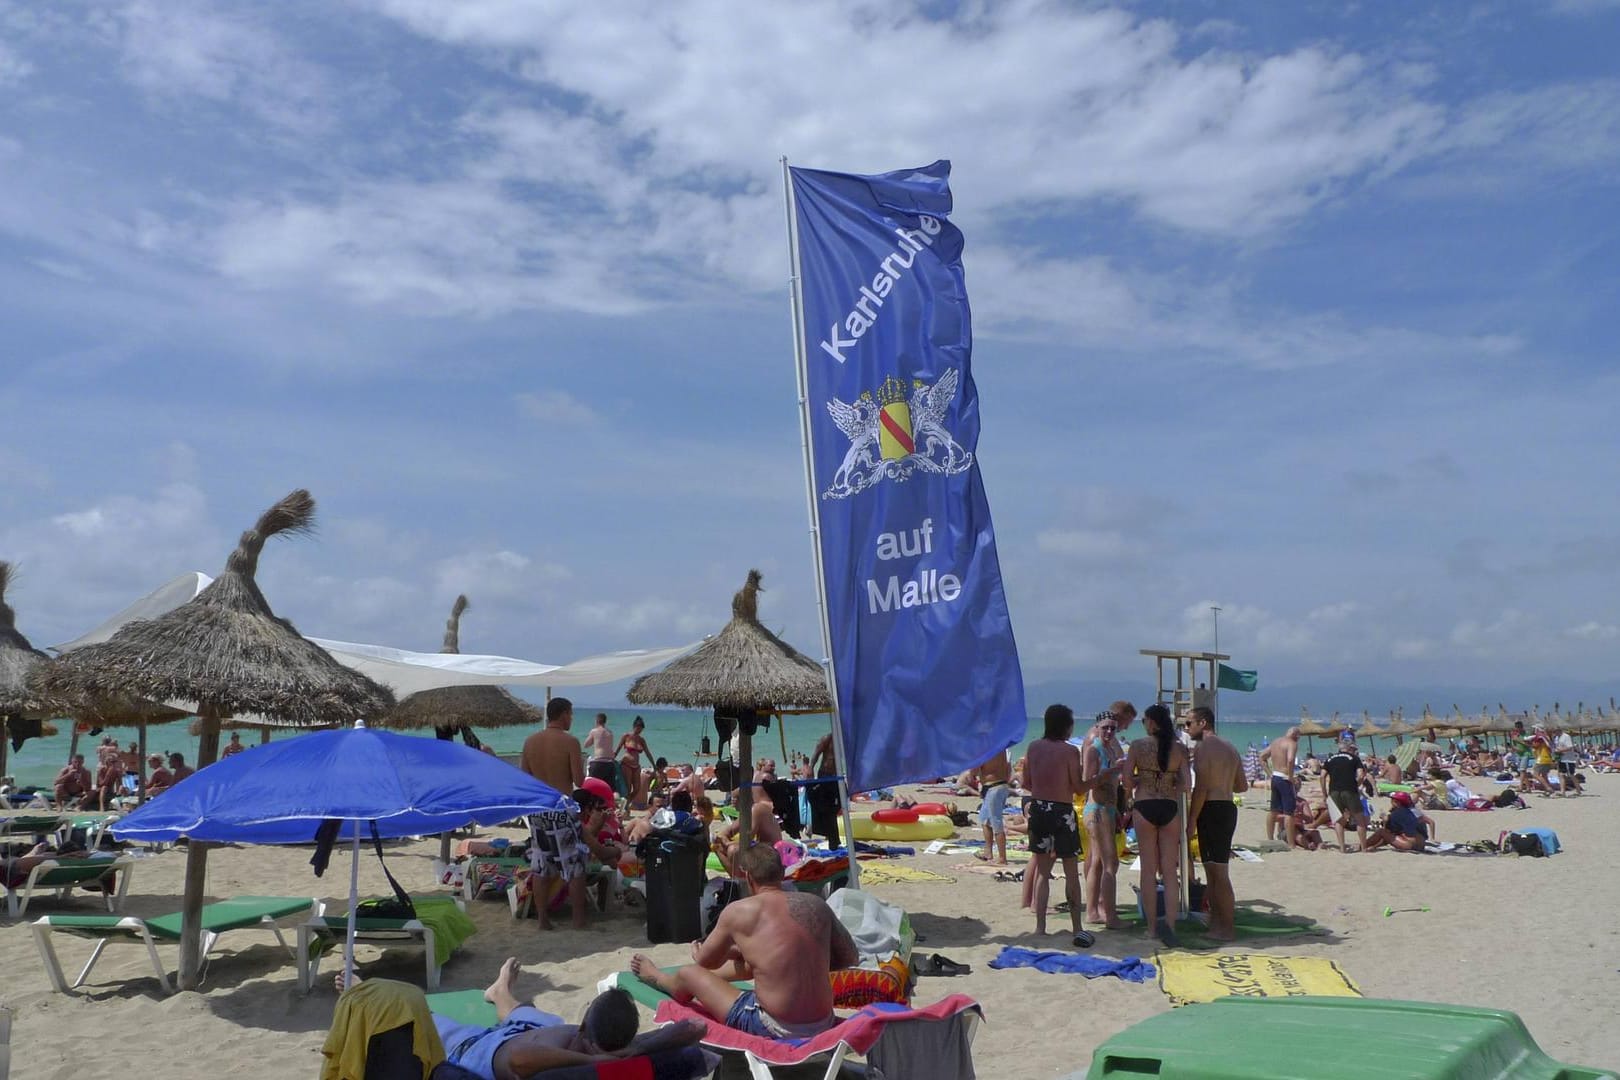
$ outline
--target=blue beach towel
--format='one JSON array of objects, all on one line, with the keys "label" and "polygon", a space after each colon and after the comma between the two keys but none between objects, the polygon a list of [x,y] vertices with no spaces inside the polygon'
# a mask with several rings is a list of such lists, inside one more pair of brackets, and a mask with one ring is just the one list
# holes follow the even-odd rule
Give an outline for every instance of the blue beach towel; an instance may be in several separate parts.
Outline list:
[{"label": "blue beach towel", "polygon": [[1080,974],[1089,978],[1115,976],[1129,982],[1140,983],[1153,979],[1156,974],[1155,966],[1136,957],[1128,957],[1118,960],[1101,957],[1055,951],[1041,951],[1007,945],[988,965],[993,969],[1031,967],[1046,973]]}]

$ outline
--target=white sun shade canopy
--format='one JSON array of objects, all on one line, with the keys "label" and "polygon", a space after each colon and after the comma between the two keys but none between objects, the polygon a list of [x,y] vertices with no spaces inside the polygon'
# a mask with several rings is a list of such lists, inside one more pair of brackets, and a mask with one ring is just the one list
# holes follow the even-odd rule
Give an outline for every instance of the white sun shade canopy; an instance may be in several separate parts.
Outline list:
[{"label": "white sun shade canopy", "polygon": [[[565,664],[548,664],[495,655],[423,653],[376,645],[310,638],[311,642],[327,650],[339,662],[390,688],[399,699],[424,690],[473,685],[548,687],[599,685],[637,676],[660,667],[696,648],[701,642],[663,648],[620,651],[588,657]],[[169,581],[82,636],[53,648],[58,653],[107,640],[124,624],[134,620],[156,618],[191,600],[213,580],[206,575],[195,571]]]}]

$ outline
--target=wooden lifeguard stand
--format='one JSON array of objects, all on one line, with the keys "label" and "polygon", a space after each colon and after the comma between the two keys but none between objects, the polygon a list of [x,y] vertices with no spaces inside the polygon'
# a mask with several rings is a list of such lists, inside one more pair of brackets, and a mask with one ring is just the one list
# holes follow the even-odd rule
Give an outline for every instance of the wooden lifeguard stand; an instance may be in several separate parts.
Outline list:
[{"label": "wooden lifeguard stand", "polygon": [[1230,659],[1229,655],[1216,652],[1194,652],[1174,650],[1140,649],[1139,654],[1156,658],[1157,702],[1170,708],[1173,717],[1178,717],[1186,710],[1196,705],[1208,706],[1219,716],[1217,704],[1219,669],[1220,662]]}]

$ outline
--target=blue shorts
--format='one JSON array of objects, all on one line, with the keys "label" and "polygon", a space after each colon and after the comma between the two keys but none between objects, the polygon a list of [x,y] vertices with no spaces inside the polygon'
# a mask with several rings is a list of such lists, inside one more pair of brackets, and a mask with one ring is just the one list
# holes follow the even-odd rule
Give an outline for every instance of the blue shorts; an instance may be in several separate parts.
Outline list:
[{"label": "blue shorts", "polygon": [[1289,779],[1273,773],[1270,779],[1271,793],[1270,811],[1274,813],[1292,815],[1296,808],[1296,794],[1293,782]]},{"label": "blue shorts", "polygon": [[1010,786],[1003,781],[983,790],[977,821],[982,826],[989,826],[995,835],[1005,835],[1004,815],[1010,792]]},{"label": "blue shorts", "polygon": [[804,1024],[789,1024],[778,1021],[761,1007],[753,990],[743,990],[728,1011],[724,1021],[725,1026],[753,1035],[774,1040],[803,1041],[835,1026],[839,1021],[836,1015],[831,1014],[823,1021]]},{"label": "blue shorts", "polygon": [[463,1024],[437,1014],[433,1018],[449,1062],[473,1073],[486,1080],[494,1080],[495,1071],[493,1060],[498,1050],[509,1040],[531,1030],[565,1024],[562,1017],[547,1013],[530,1006],[518,1006],[511,1011],[505,1021],[493,1028]]}]

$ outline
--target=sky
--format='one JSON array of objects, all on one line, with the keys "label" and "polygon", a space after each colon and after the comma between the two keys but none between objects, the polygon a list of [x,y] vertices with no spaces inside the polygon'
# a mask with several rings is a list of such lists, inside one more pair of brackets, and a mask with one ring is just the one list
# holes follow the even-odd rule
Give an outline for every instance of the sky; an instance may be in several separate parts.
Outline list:
[{"label": "sky", "polygon": [[1620,4],[1598,0],[1416,4],[843,2],[562,4],[520,0],[284,0],[276,5],[133,0],[0,3],[0,556],[19,568],[8,598],[37,646],[69,639],[179,572],[219,572],[238,532],[293,487],[316,495],[318,534],[269,547],[259,577],[273,606],[308,634],[433,651],[455,594],[469,595],[462,648],[557,663],[605,650],[681,644],[718,629],[749,567],[764,571],[763,621],[810,653],[820,640],[799,446],[780,163],[871,173],[949,159],[975,331],[981,462],[1026,679],[1148,675],[1138,648],[1208,648],[1217,604],[1221,648],[1272,685],[1327,679],[1498,686],[1526,679],[1609,680],[1618,650],[1620,323]]}]

